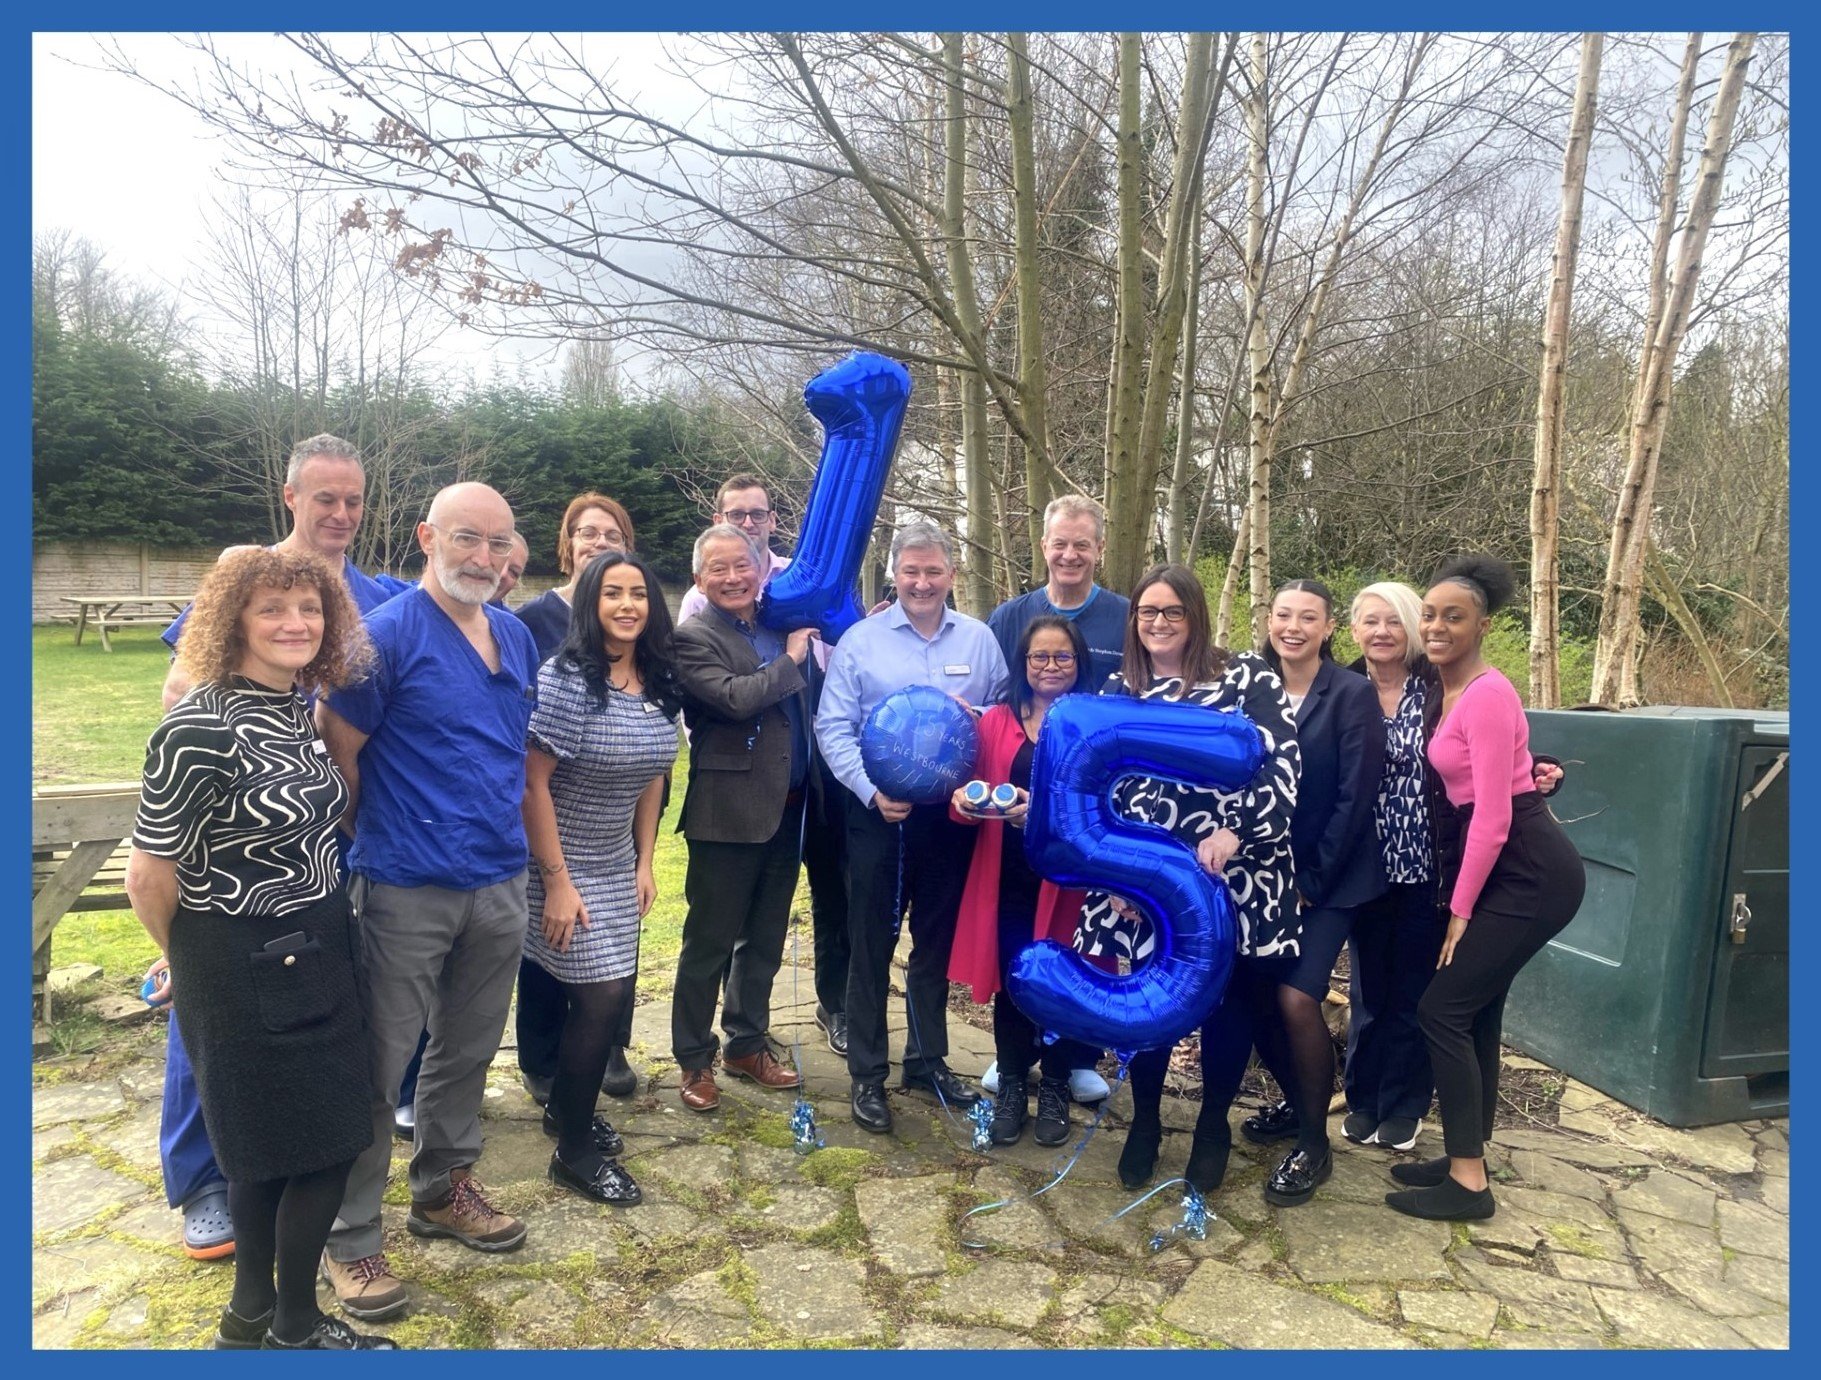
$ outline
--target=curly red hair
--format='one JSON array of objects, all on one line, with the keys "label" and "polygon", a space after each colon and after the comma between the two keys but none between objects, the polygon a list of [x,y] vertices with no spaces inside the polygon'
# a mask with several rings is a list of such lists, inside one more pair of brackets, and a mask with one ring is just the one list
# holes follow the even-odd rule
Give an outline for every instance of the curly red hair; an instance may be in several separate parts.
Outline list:
[{"label": "curly red hair", "polygon": [[315,589],[322,600],[324,623],[322,642],[316,656],[297,673],[298,687],[319,692],[338,688],[364,676],[374,657],[358,611],[338,569],[314,554],[250,547],[227,551],[202,583],[177,644],[177,660],[195,683],[220,682],[235,671],[247,649],[240,618],[259,589],[289,589],[300,583]]}]

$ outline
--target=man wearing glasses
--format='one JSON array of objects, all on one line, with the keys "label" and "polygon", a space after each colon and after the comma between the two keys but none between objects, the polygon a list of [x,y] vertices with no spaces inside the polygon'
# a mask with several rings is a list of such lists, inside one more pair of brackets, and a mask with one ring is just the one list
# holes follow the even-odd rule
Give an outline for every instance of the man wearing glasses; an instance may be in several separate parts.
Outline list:
[{"label": "man wearing glasses", "polygon": [[323,1264],[342,1309],[354,1318],[374,1320],[402,1311],[408,1298],[381,1250],[381,1213],[399,1080],[426,1027],[430,1032],[417,1095],[407,1230],[416,1236],[449,1238],[484,1253],[511,1250],[524,1242],[525,1225],[492,1207],[471,1172],[483,1149],[479,1118],[487,1071],[501,1040],[525,934],[527,843],[519,809],[524,789],[525,737],[534,700],[538,659],[535,640],[516,616],[489,605],[515,549],[513,513],[501,495],[481,483],[462,483],[440,491],[416,533],[427,563],[421,584],[373,613],[366,624],[376,654],[372,674],[318,703],[318,727],[350,790],[353,829],[351,898],[359,918],[372,1060],[374,1141],[355,1163]]},{"label": "man wearing glasses", "polygon": [[[846,825],[842,789],[819,752],[812,766],[820,778],[819,790],[812,792],[803,838],[803,860],[811,895],[816,1001],[815,1019],[835,1054],[847,1054],[846,993],[851,952],[849,937],[846,868]],[[712,521],[742,530],[762,551],[769,563],[762,585],[791,563],[770,547],[778,523],[765,480],[749,473],[738,473],[725,480],[717,490]],[[812,645],[807,669],[812,720],[820,699],[828,662],[828,649],[818,641]],[[678,625],[710,606],[701,588],[692,585],[679,604]]]}]

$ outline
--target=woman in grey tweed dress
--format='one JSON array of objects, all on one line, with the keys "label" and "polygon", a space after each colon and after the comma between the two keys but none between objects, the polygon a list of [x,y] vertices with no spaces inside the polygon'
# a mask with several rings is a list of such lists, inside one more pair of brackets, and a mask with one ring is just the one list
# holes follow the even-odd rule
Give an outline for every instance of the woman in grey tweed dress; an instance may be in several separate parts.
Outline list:
[{"label": "woman in grey tweed dress", "polygon": [[598,1201],[627,1206],[640,1200],[640,1190],[617,1160],[622,1140],[594,1110],[611,1047],[634,998],[641,919],[657,896],[652,866],[664,781],[677,753],[678,692],[670,655],[671,623],[656,576],[636,557],[612,550],[594,559],[578,579],[567,641],[539,672],[538,704],[530,720],[524,813],[532,859],[525,957],[556,978],[568,1003],[544,1128],[559,1141],[548,1171],[553,1182]]}]

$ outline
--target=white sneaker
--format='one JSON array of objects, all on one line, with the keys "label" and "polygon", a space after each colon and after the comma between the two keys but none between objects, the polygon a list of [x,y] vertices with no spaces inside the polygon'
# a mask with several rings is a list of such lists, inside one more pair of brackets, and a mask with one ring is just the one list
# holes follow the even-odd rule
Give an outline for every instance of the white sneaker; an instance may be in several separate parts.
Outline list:
[{"label": "white sneaker", "polygon": [[1069,1081],[1071,1097],[1075,1103],[1090,1104],[1105,1100],[1110,1094],[1110,1087],[1104,1078],[1093,1068],[1077,1068],[1070,1071]]},{"label": "white sneaker", "polygon": [[999,1091],[999,1077],[996,1059],[980,1078],[980,1087],[989,1094],[997,1095]]}]

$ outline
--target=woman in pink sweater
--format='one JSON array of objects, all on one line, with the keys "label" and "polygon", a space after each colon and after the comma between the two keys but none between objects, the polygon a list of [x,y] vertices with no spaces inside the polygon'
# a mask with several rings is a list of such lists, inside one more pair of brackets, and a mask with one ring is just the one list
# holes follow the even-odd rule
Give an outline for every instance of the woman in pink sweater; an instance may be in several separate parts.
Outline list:
[{"label": "woman in pink sweater", "polygon": [[1502,1011],[1511,983],[1526,962],[1571,921],[1584,895],[1585,875],[1581,858],[1537,794],[1523,706],[1511,682],[1485,661],[1482,648],[1493,614],[1511,600],[1516,582],[1508,565],[1486,557],[1457,557],[1441,567],[1423,601],[1419,623],[1425,653],[1441,675],[1441,718],[1429,738],[1428,755],[1459,818],[1460,829],[1442,858],[1450,916],[1436,973],[1418,1006],[1440,1101],[1446,1155],[1437,1159],[1393,1166],[1392,1176],[1410,1187],[1387,1195],[1387,1205],[1411,1216],[1441,1220],[1487,1218],[1496,1211],[1482,1158],[1496,1108]]}]

